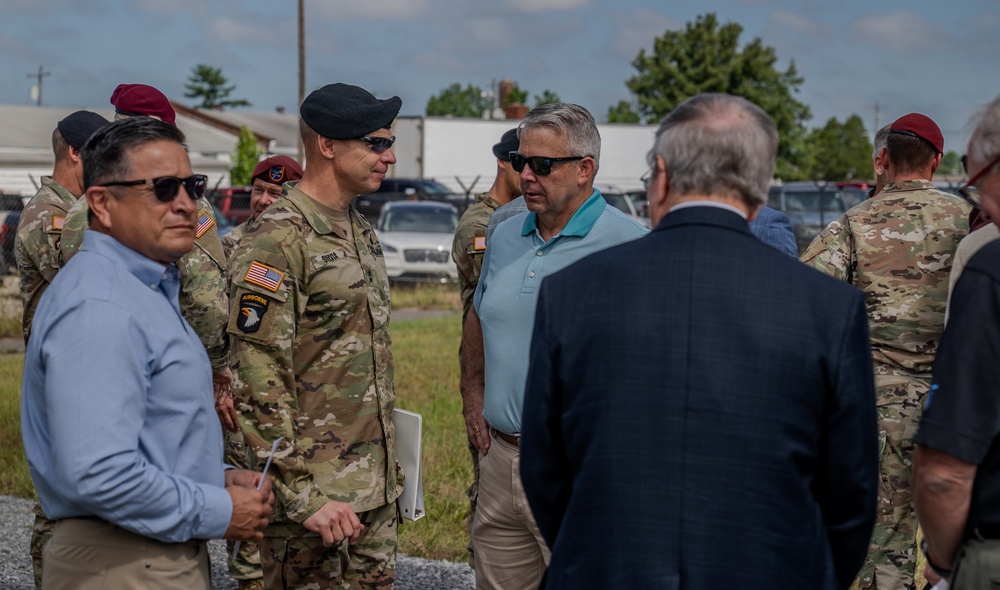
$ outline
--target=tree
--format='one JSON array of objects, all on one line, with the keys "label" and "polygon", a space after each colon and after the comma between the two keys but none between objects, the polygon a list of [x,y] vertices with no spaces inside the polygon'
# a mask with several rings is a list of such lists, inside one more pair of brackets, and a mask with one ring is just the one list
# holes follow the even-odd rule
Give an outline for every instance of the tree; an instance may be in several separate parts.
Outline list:
[{"label": "tree", "polygon": [[525,104],[528,98],[528,92],[522,89],[517,85],[515,84],[505,97],[501,107],[506,107],[512,104]]},{"label": "tree", "polygon": [[641,116],[635,110],[630,102],[623,100],[616,105],[609,107],[607,118],[608,123],[623,123],[638,124],[641,120]]},{"label": "tree", "polygon": [[953,150],[949,150],[943,156],[937,172],[940,175],[960,175],[964,174],[961,158],[958,153]]},{"label": "tree", "polygon": [[558,94],[550,90],[546,89],[539,95],[535,95],[535,106],[536,108],[545,104],[559,103],[562,102]]},{"label": "tree", "polygon": [[785,71],[775,69],[776,57],[775,49],[763,45],[759,38],[755,38],[741,49],[738,41],[743,28],[736,23],[719,24],[715,14],[700,15],[682,31],[668,31],[655,39],[651,55],[642,49],[632,64],[638,73],[625,82],[628,89],[637,97],[639,113],[650,123],[656,122],[686,99],[703,92],[719,92],[741,96],[760,106],[775,120],[779,135],[779,148],[776,175],[787,180],[805,177],[807,160],[804,140],[806,133],[804,123],[811,115],[808,107],[792,98],[804,80],[798,74],[793,61]]},{"label": "tree", "polygon": [[194,67],[185,87],[187,91],[183,96],[200,100],[200,104],[194,108],[221,110],[232,107],[252,106],[250,102],[244,99],[228,99],[236,85],[226,86],[227,80],[222,74],[221,68],[216,68],[203,64],[199,64]]},{"label": "tree", "polygon": [[854,180],[866,180],[874,177],[872,162],[873,147],[861,118],[857,114],[849,116],[842,124],[834,117],[830,118],[824,127],[814,129],[809,133],[808,142],[811,148],[811,178],[815,180],[837,181]]},{"label": "tree", "polygon": [[242,186],[251,184],[251,175],[264,151],[258,145],[256,135],[244,124],[240,129],[239,137],[232,155],[232,167],[230,168],[231,182],[232,186]]},{"label": "tree", "polygon": [[484,112],[490,112],[493,107],[493,98],[483,91],[480,87],[469,84],[463,89],[459,83],[454,83],[428,100],[426,111],[427,116],[448,116],[468,118],[481,118]]}]

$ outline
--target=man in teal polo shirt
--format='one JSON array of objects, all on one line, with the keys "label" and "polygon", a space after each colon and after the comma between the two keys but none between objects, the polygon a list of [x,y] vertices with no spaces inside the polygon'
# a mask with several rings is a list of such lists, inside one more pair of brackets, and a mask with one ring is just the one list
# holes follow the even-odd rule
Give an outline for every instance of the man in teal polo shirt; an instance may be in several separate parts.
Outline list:
[{"label": "man in teal polo shirt", "polygon": [[480,495],[472,532],[478,589],[538,587],[550,554],[532,518],[520,483],[518,442],[529,350],[538,290],[544,278],[589,254],[643,236],[648,230],[607,203],[592,184],[599,165],[601,139],[593,118],[587,110],[577,105],[557,103],[532,109],[518,129],[519,151],[511,153],[511,164],[519,173],[527,209],[497,228],[487,246],[476,294],[463,332],[462,381],[463,410],[470,439],[480,452]]}]

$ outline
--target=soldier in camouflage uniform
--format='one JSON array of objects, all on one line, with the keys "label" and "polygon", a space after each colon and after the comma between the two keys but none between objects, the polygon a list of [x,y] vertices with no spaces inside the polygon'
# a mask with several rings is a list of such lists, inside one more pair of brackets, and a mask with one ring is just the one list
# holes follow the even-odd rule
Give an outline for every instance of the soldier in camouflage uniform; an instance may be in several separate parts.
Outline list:
[{"label": "soldier in camouflage uniform", "polygon": [[251,180],[252,187],[250,199],[250,217],[242,224],[233,229],[221,239],[227,260],[231,257],[247,226],[267,208],[282,196],[282,183],[301,180],[302,172],[300,165],[292,158],[282,155],[268,157],[258,163],[252,173]]},{"label": "soldier in camouflage uniform", "polygon": [[[486,247],[486,228],[494,211],[521,194],[519,174],[511,167],[509,153],[518,149],[517,128],[506,131],[499,142],[493,146],[493,153],[497,160],[497,172],[494,182],[489,191],[475,195],[475,203],[468,208],[461,218],[453,240],[452,258],[457,265],[463,310],[462,320],[463,325],[470,309],[477,284]],[[479,452],[470,438],[468,446],[473,463],[474,479],[467,491],[470,507],[467,523],[470,531],[477,503],[479,482]],[[463,403],[463,412],[473,412],[478,416],[483,410]],[[474,564],[471,538],[467,545],[470,565]]]},{"label": "soldier in camouflage uniform", "polygon": [[228,328],[231,338],[237,408],[244,436],[260,464],[277,438],[284,437],[274,456],[275,515],[260,545],[267,588],[390,588],[394,582],[398,518],[396,501],[402,490],[402,474],[396,460],[392,414],[395,403],[389,320],[389,289],[382,251],[375,232],[351,203],[356,196],[376,191],[394,159],[389,128],[402,105],[398,97],[381,101],[357,86],[331,84],[311,93],[300,107],[300,128],[308,162],[301,182],[285,184],[286,195],[250,223],[230,263],[233,308]]},{"label": "soldier in camouflage uniform", "polygon": [[[301,167],[295,160],[287,156],[272,156],[259,162],[252,173],[251,181],[252,187],[250,202],[251,216],[246,222],[233,229],[221,239],[227,260],[231,259],[247,226],[282,195],[282,183],[299,180],[302,175]],[[239,590],[263,590],[263,575],[258,544],[254,541],[241,544],[235,556],[230,560],[228,568],[231,577],[239,582]],[[241,430],[225,431],[225,458],[228,463],[244,469],[259,468],[251,453]],[[235,541],[227,541],[227,554],[233,555]]]},{"label": "soldier in camouflage uniform", "polygon": [[[28,342],[33,317],[40,298],[64,263],[58,251],[63,225],[67,212],[83,192],[83,170],[80,151],[87,138],[109,122],[99,115],[88,111],[77,111],[61,120],[52,134],[52,144],[55,160],[53,175],[42,178],[42,185],[22,211],[15,240],[14,253],[20,277],[20,296],[23,307],[22,325],[24,341]],[[53,523],[44,517],[40,503],[36,501],[33,510],[36,516],[29,548],[32,559],[36,586],[41,588],[41,551],[53,531]]]},{"label": "soldier in camouflage uniform", "polygon": [[856,285],[864,292],[869,314],[880,432],[881,474],[879,509],[868,557],[856,583],[859,588],[914,589],[917,521],[911,507],[909,484],[913,441],[924,399],[931,384],[932,363],[943,328],[949,274],[958,244],[967,233],[969,206],[959,197],[937,190],[930,180],[941,159],[944,140],[937,126],[924,115],[910,114],[892,123],[888,138],[889,182],[878,195],[856,206],[828,226],[803,253],[801,260],[821,271]]}]

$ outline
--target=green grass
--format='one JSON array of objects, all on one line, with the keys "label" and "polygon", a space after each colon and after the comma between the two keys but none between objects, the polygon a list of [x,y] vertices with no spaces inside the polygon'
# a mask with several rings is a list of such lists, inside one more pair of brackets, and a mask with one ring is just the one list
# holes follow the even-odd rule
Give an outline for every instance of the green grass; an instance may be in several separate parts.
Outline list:
[{"label": "green grass", "polygon": [[457,354],[461,331],[459,315],[447,317],[402,321],[392,325],[393,351],[395,366],[395,386],[398,406],[421,414],[423,418],[422,478],[426,517],[415,522],[404,521],[400,528],[400,551],[406,554],[435,559],[463,560],[467,557],[465,548],[467,541],[466,520],[469,502],[464,492],[473,478],[458,387],[459,370]]},{"label": "green grass", "polygon": [[21,321],[20,316],[12,316],[4,317],[0,316],[0,338],[22,338]]},{"label": "green grass", "polygon": [[20,392],[23,355],[0,355],[0,463],[3,467],[0,471],[0,495],[11,495],[29,498],[34,498],[34,492],[22,447],[20,425]]},{"label": "green grass", "polygon": [[417,284],[393,283],[390,287],[390,296],[392,309],[461,310],[460,292],[457,284]]}]

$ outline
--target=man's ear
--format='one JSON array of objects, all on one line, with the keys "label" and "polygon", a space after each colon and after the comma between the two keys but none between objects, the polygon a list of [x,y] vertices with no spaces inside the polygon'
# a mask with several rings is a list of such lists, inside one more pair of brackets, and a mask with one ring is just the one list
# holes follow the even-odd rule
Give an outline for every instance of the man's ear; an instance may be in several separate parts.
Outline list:
[{"label": "man's ear", "polygon": [[943,155],[942,153],[938,153],[935,157],[932,162],[931,172],[932,174],[936,172],[940,165]]},{"label": "man's ear", "polygon": [[875,157],[873,161],[873,167],[876,177],[883,175],[886,172],[888,165],[887,161],[888,157],[886,148],[882,148]]},{"label": "man's ear", "polygon": [[336,140],[324,137],[318,134],[316,135],[317,147],[317,152],[323,157],[327,159],[333,159],[336,152]]},{"label": "man's ear", "polygon": [[578,185],[583,186],[588,184],[592,184],[595,176],[595,161],[591,158],[587,157],[579,162],[578,171]]},{"label": "man's ear", "polygon": [[114,207],[116,198],[108,187],[104,187],[92,186],[86,190],[85,195],[90,211],[103,227],[109,230],[112,229],[110,209]]},{"label": "man's ear", "polygon": [[69,145],[68,150],[68,154],[71,161],[75,164],[79,164],[81,161],[81,152],[75,148]]}]

